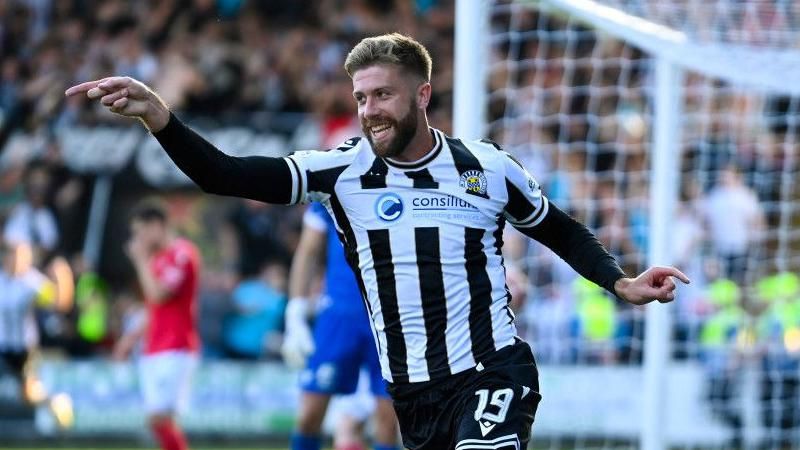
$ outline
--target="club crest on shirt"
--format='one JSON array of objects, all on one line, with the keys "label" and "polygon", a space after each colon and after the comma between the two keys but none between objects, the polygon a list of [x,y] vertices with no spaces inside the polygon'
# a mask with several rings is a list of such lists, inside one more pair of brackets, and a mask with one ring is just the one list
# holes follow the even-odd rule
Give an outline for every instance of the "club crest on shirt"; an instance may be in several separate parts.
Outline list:
[{"label": "club crest on shirt", "polygon": [[528,184],[529,191],[532,193],[536,192],[539,188],[538,184],[532,177],[528,176],[527,184]]},{"label": "club crest on shirt", "polygon": [[459,185],[464,188],[470,193],[485,196],[487,192],[487,187],[488,183],[486,177],[482,171],[478,170],[468,170],[461,174]]}]

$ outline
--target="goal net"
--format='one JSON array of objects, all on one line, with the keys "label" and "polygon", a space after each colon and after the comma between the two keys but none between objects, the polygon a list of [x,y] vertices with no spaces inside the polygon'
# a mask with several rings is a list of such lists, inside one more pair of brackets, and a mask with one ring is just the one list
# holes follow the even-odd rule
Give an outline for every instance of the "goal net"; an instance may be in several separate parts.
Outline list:
[{"label": "goal net", "polygon": [[[736,448],[743,446],[783,449],[800,442],[800,188],[797,180],[800,104],[800,3],[788,0],[579,0],[521,1],[493,0],[486,7],[489,63],[485,65],[485,133],[523,161],[552,201],[592,228],[629,274],[646,268],[654,208],[669,208],[666,234],[654,238],[667,241],[669,261],[691,276],[693,284],[679,288],[677,300],[667,307],[669,343],[663,386],[648,386],[643,380],[643,350],[645,346],[645,309],[627,307],[584,280],[538,244],[512,245],[511,259],[528,275],[529,291],[517,323],[532,345],[541,367],[542,402],[534,427],[534,448],[639,448],[646,392],[661,388],[662,448]],[[668,158],[676,165],[663,201],[652,196],[654,141],[659,116],[657,64],[668,63],[679,75],[669,97],[678,103]]]}]

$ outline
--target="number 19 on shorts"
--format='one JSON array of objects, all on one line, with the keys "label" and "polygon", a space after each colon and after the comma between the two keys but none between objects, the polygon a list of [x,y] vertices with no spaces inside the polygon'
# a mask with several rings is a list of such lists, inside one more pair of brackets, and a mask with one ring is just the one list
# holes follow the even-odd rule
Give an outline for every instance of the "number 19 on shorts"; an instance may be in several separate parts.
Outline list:
[{"label": "number 19 on shorts", "polygon": [[505,388],[491,392],[487,389],[482,389],[475,392],[475,395],[479,397],[478,405],[473,416],[480,426],[483,437],[493,429],[496,424],[504,422],[506,418],[514,393],[511,388]]}]

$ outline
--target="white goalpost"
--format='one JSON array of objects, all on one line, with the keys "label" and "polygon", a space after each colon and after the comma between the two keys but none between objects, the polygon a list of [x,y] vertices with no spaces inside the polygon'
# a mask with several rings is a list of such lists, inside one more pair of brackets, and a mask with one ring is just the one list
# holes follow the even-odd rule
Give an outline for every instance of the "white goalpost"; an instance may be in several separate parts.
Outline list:
[{"label": "white goalpost", "polygon": [[[764,443],[778,449],[780,440],[800,438],[799,428],[770,421],[767,409],[784,400],[765,397],[765,371],[770,371],[774,344],[765,324],[781,321],[779,361],[800,362],[788,337],[800,321],[784,311],[800,302],[800,288],[777,288],[779,276],[799,272],[798,194],[796,190],[800,81],[800,7],[789,1],[687,0],[457,0],[453,132],[463,138],[492,137],[526,162],[534,176],[555,187],[556,195],[572,203],[570,212],[585,220],[630,268],[675,264],[698,275],[697,284],[682,291],[673,305],[650,305],[644,310],[603,310],[603,301],[575,288],[575,278],[534,248],[525,257],[532,290],[520,324],[535,348],[544,347],[541,415],[548,415],[548,371],[566,380],[580,372],[611,376],[606,397],[632,406],[636,413],[608,415],[636,421],[633,427],[618,426],[603,416],[602,405],[585,419],[575,416],[574,428],[537,417],[533,437],[555,448],[635,448],[661,450],[670,447],[753,445]],[[747,249],[738,256],[721,250],[724,240],[710,212],[728,177],[740,180],[737,191],[756,198]],[[569,343],[564,351],[550,350],[554,317],[571,316],[563,335]],[[580,402],[554,382],[554,400]],[[734,293],[724,296],[718,287],[730,281]],[[717,333],[723,316],[736,318],[724,324],[724,334]],[[730,234],[734,234],[739,215],[730,219]],[[687,384],[684,392],[675,384],[677,376]],[[587,397],[579,409],[599,400]],[[730,209],[732,215],[743,209],[738,203]]]}]

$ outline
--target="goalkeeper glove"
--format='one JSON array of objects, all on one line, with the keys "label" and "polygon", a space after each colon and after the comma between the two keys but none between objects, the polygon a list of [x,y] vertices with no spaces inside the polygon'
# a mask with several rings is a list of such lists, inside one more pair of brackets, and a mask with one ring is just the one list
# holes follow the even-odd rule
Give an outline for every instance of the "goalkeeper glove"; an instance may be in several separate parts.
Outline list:
[{"label": "goalkeeper glove", "polygon": [[308,311],[308,299],[297,297],[290,300],[287,305],[285,315],[285,332],[281,350],[282,355],[285,362],[289,367],[296,369],[304,368],[307,357],[314,351],[314,344],[311,330],[307,321]]}]

